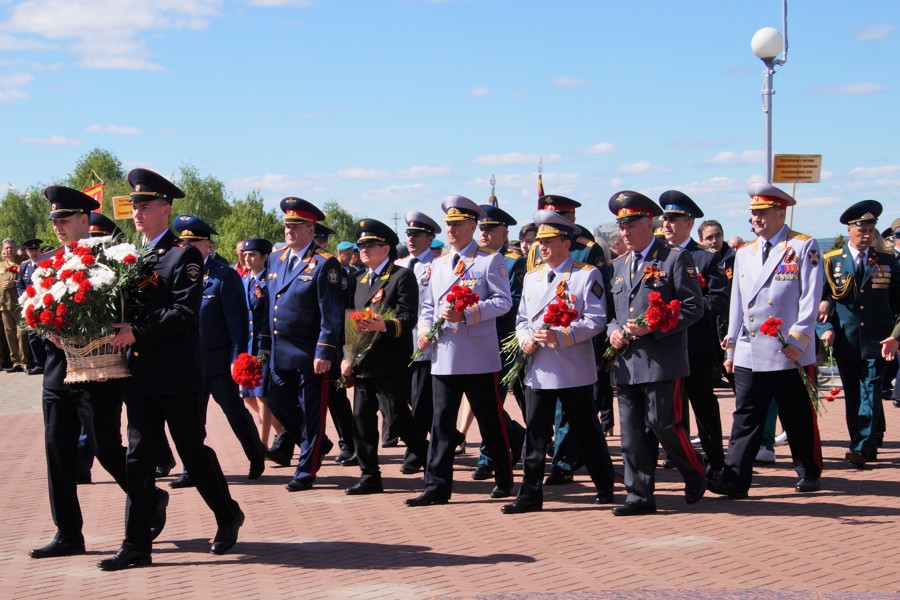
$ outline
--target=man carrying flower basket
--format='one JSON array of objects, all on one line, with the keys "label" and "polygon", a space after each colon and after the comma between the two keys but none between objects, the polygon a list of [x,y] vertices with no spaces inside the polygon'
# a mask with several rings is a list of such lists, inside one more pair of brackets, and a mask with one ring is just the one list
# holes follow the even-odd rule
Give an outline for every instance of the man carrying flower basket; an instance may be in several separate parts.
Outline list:
[{"label": "man carrying flower basket", "polygon": [[510,309],[511,301],[508,276],[504,259],[500,254],[478,246],[473,239],[478,219],[486,216],[482,209],[468,198],[452,195],[442,201],[450,250],[434,262],[430,284],[419,315],[417,347],[421,350],[433,345],[434,351],[432,366],[434,401],[434,413],[425,479],[425,490],[421,495],[405,500],[409,507],[448,503],[452,493],[453,461],[456,442],[456,421],[463,393],[467,397],[495,466],[495,487],[490,496],[497,498],[509,496],[512,484],[512,469],[508,436],[501,417],[502,405],[497,390],[501,362],[495,320]]},{"label": "man carrying flower basket", "polygon": [[[735,374],[735,410],[729,447],[721,480],[709,479],[709,491],[735,498],[746,498],[752,479],[752,465],[761,441],[765,419],[773,397],[789,441],[795,468],[800,478],[794,489],[802,493],[818,491],[822,465],[822,454],[815,405],[815,391],[807,388],[815,359],[815,323],[823,285],[822,260],[816,240],[808,235],[793,231],[785,225],[787,207],[797,203],[791,196],[768,183],[752,183],[748,187],[752,228],[759,237],[739,248],[736,254],[724,369]],[[769,331],[766,326],[774,319],[785,325],[780,331]],[[797,369],[806,370],[806,378]]]},{"label": "man carrying flower basket", "polygon": [[623,191],[610,197],[609,209],[616,217],[620,232],[629,252],[615,260],[611,291],[615,305],[615,316],[609,322],[609,339],[615,355],[614,366],[620,414],[622,449],[628,495],[625,504],[612,509],[616,517],[655,513],[654,473],[660,443],[685,480],[685,502],[692,504],[700,500],[705,492],[705,468],[691,444],[683,423],[681,380],[690,373],[687,352],[687,329],[704,314],[699,281],[693,275],[693,263],[689,254],[654,239],[652,217],[662,215],[662,208],[639,192]]},{"label": "man carrying flower basket", "polygon": [[[424,466],[413,457],[425,457],[427,452],[426,434],[415,422],[410,411],[411,371],[407,353],[412,343],[412,333],[417,322],[418,290],[415,276],[411,270],[396,266],[396,249],[399,239],[390,227],[374,219],[362,219],[356,225],[356,235],[362,261],[366,268],[352,279],[350,284],[354,311],[345,326],[369,334],[375,340],[365,348],[352,348],[345,352],[341,367],[342,376],[354,380],[354,441],[361,474],[360,480],[345,491],[349,496],[383,492],[377,452],[379,438],[377,412],[381,410],[385,423],[390,423],[394,431],[411,452],[407,456],[418,462],[403,464],[403,473],[415,473]],[[355,337],[348,331],[347,342]]]},{"label": "man carrying flower basket", "polygon": [[569,255],[572,237],[577,232],[573,223],[553,212],[540,209],[532,219],[539,227],[536,236],[542,263],[525,276],[521,300],[516,320],[516,339],[522,352],[529,357],[525,367],[526,401],[526,430],[523,483],[515,501],[500,508],[503,513],[510,514],[539,511],[543,506],[542,484],[545,468],[545,450],[552,431],[557,402],[561,402],[570,422],[569,432],[597,490],[596,503],[610,503],[613,499],[613,467],[593,398],[593,384],[598,380],[592,338],[602,332],[606,325],[606,309],[601,272],[593,266],[575,262]]}]

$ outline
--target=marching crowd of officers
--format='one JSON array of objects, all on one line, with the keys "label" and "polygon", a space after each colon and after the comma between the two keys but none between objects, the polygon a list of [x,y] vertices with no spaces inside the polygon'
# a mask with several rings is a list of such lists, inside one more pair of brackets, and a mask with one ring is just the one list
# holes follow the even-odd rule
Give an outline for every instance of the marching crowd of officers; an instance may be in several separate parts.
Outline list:
[{"label": "marching crowd of officers", "polygon": [[[210,550],[221,555],[235,545],[245,515],[231,495],[214,450],[204,443],[208,398],[221,406],[249,461],[249,479],[261,477],[267,460],[296,467],[286,489],[292,492],[312,489],[324,457],[335,447],[324,431],[330,411],[339,440],[338,464],[359,467],[360,477],[345,493],[360,496],[384,491],[377,452],[382,439],[401,439],[406,447],[402,474],[425,473],[422,493],[404,501],[411,508],[448,503],[453,495],[454,455],[465,438],[458,419],[464,396],[482,435],[475,479],[494,479],[490,497],[512,499],[500,509],[507,515],[542,510],[544,485],[565,484],[584,465],[596,489],[596,504],[613,504],[614,516],[655,513],[654,473],[662,446],[664,463],[681,472],[686,504],[699,502],[706,492],[746,498],[771,407],[776,405],[799,477],[794,489],[804,494],[820,489],[822,458],[816,407],[800,371],[815,380],[816,346],[833,347],[844,389],[849,442],[846,459],[859,468],[876,459],[885,432],[881,382],[893,379],[900,336],[899,250],[886,246],[875,226],[883,207],[872,199],[851,205],[839,218],[848,228],[848,243],[824,254],[815,239],[785,225],[794,198],[770,184],[750,184],[750,225],[757,238],[734,249],[725,244],[721,224],[704,220],[691,236],[704,212],[684,193],[670,189],[656,202],[634,190],[614,193],[607,204],[619,227],[607,247],[574,221],[579,202],[557,195],[541,195],[531,223],[520,228],[518,249],[510,246],[509,228],[518,223],[494,203],[481,205],[456,194],[441,201],[442,223],[415,209],[406,213],[405,247],[389,226],[368,217],[356,222],[355,241],[338,244],[337,258],[325,250],[325,215],[314,204],[294,196],[283,199],[284,244],[253,237],[240,243],[237,270],[223,263],[212,247],[213,228],[194,215],[171,216],[173,200],[185,196],[175,185],[148,169],[135,169],[128,174],[134,223],[150,251],[142,278],[111,343],[126,352],[131,378],[81,384],[63,383],[67,359],[53,339],[32,338],[33,367],[43,373],[43,401],[51,507],[57,532],[50,544],[30,551],[34,559],[84,553],[75,461],[80,436],[126,494],[125,531],[120,551],[98,563],[106,571],[151,564],[152,542],[165,526],[169,494],[155,485],[174,465],[165,425],[185,469],[170,487],[197,487],[219,525]],[[91,226],[96,201],[76,190],[55,185],[45,191],[57,240],[65,244],[95,234],[113,235],[114,223]],[[606,437],[613,430],[613,389],[617,398],[626,497],[616,505],[615,476]],[[244,352],[263,358],[263,380],[256,389],[239,388],[232,378],[232,363]],[[735,389],[735,410],[727,453],[714,384],[723,374]],[[367,317],[354,322],[360,332],[378,333],[371,349],[344,349],[346,315],[367,309]],[[677,321],[657,329],[646,314],[651,302],[680,305]],[[15,273],[25,286],[40,256],[40,240],[28,241],[29,259]],[[565,326],[545,324],[545,315],[564,306],[575,318]],[[526,423],[516,423],[503,408],[510,391]],[[461,286],[476,296],[471,304],[447,301]],[[120,431],[123,402],[127,412],[128,446],[122,446]],[[778,336],[766,335],[764,324],[773,317],[782,323]],[[900,248],[899,219],[884,234]],[[521,357],[525,369],[507,385],[510,367]],[[505,358],[499,348],[508,340],[520,357]],[[522,484],[515,491],[513,466],[523,462]],[[689,406],[693,409],[698,440],[689,435]],[[442,232],[448,243],[442,254],[434,238]]]}]

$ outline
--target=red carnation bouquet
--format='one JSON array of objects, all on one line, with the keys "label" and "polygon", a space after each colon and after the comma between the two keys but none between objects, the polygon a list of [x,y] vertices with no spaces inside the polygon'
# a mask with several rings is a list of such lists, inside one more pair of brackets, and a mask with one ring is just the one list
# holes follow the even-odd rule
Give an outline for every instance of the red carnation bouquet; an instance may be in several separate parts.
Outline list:
[{"label": "red carnation bouquet", "polygon": [[[760,333],[770,337],[774,337],[781,343],[783,348],[787,348],[788,344],[781,330],[783,320],[772,317],[764,322],[760,328]],[[815,410],[817,414],[820,414],[820,409],[819,394],[806,369],[796,361],[793,361],[800,375]],[[841,391],[838,387],[838,393]],[[832,396],[831,400],[835,399]]]},{"label": "red carnation bouquet", "polygon": [[[562,329],[568,328],[580,315],[574,305],[576,298],[574,294],[568,296],[565,292],[558,289],[555,301],[548,305],[543,317],[543,322],[538,330],[546,330],[556,327]],[[509,386],[520,377],[528,358],[522,350],[515,331],[504,339],[501,346],[501,352],[505,363],[510,365],[509,370],[501,380],[502,384]]]},{"label": "red carnation bouquet", "polygon": [[[479,300],[479,294],[473,292],[471,287],[455,284],[450,289],[444,300],[447,304],[452,306],[455,311],[460,312],[464,312],[466,308],[476,304]],[[444,317],[438,317],[433,324],[426,336],[430,343],[434,342],[440,334],[445,321]],[[421,357],[425,351],[418,349],[412,354],[410,365]]]},{"label": "red carnation bouquet", "polygon": [[241,353],[232,365],[232,378],[238,385],[249,390],[256,388],[262,383],[264,377],[263,372],[264,363],[269,359],[266,353],[260,353],[260,356],[255,356],[248,353]]},{"label": "red carnation bouquet", "polygon": [[[675,298],[666,304],[659,292],[651,292],[648,296],[648,309],[634,319],[635,324],[639,326],[645,325],[650,332],[658,330],[666,333],[676,326],[680,318],[681,302]],[[603,359],[612,359],[621,351],[610,345],[603,354]],[[637,338],[622,329],[622,335],[630,342]]]},{"label": "red carnation bouquet", "polygon": [[[380,336],[381,331],[371,331],[364,327],[365,322],[374,320],[379,317],[383,320],[390,320],[394,314],[394,310],[378,303],[379,311],[370,306],[361,311],[347,311],[345,322],[345,329],[344,360],[349,360],[353,366],[358,365],[370,351]],[[353,384],[342,376],[336,383],[338,390]]]}]

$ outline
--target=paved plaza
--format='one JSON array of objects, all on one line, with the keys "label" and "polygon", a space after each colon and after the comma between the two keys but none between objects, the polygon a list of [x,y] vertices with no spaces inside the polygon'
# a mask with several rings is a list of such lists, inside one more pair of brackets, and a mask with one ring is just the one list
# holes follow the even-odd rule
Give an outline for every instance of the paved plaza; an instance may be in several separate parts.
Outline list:
[{"label": "paved plaza", "polygon": [[[468,454],[457,458],[455,492],[449,505],[409,509],[402,502],[422,489],[422,476],[400,474],[403,447],[381,450],[386,494],[350,498],[342,491],[358,479],[359,470],[326,460],[312,491],[289,493],[283,488],[294,470],[269,466],[260,481],[246,480],[248,463],[217,405],[210,405],[208,442],[218,454],[235,496],[248,517],[233,552],[219,557],[207,552],[216,523],[195,489],[172,490],[167,526],[154,547],[154,566],[111,573],[97,570],[96,562],[118,550],[124,527],[124,496],[98,464],[93,469],[94,484],[78,488],[85,516],[86,556],[32,560],[27,550],[48,543],[54,532],[48,504],[40,400],[40,377],[0,373],[0,457],[0,508],[0,598],[265,598],[382,599],[467,598],[611,599],[668,598],[676,600],[794,598],[900,599],[900,468],[900,410],[885,402],[889,439],[873,467],[860,471],[844,462],[846,429],[841,399],[819,419],[826,463],[821,493],[796,495],[788,448],[777,448],[777,464],[758,468],[748,500],[735,500],[709,495],[693,507],[686,505],[677,472],[658,469],[657,515],[620,518],[591,503],[595,495],[583,470],[572,484],[546,489],[543,513],[503,516],[498,509],[508,501],[488,498],[493,483],[472,481],[477,449],[477,430],[469,433]],[[733,397],[719,389],[725,432],[730,429]],[[618,434],[609,440],[617,473],[622,474]],[[625,500],[621,482],[616,487],[616,502]]]}]

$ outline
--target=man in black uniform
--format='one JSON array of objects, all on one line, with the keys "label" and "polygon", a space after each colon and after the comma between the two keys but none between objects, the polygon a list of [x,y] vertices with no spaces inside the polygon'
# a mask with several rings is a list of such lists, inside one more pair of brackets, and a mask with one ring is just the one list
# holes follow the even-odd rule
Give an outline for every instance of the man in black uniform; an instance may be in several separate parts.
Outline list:
[{"label": "man in black uniform", "polygon": [[[76,473],[76,450],[82,425],[89,444],[99,461],[122,489],[126,491],[125,449],[121,441],[122,384],[118,379],[74,385],[64,383],[67,365],[64,352],[53,342],[45,340],[46,363],[44,369],[42,400],[45,428],[45,442],[51,510],[58,532],[49,545],[29,551],[32,558],[43,558],[81,554],[85,551],[82,529],[83,521],[77,494]],[[100,206],[95,200],[77,190],[60,186],[50,186],[43,192],[51,204],[50,219],[59,242],[65,244],[89,237],[88,213]],[[156,495],[158,512],[153,523],[148,523],[148,537],[152,526],[157,536],[164,524],[168,493],[154,489],[151,481],[148,502],[152,511],[152,498]],[[56,250],[41,257],[45,260],[53,256]]]},{"label": "man in black uniform", "polygon": [[151,564],[151,542],[149,522],[151,516],[155,469],[164,428],[167,424],[177,450],[203,498],[215,515],[218,527],[211,549],[212,553],[223,554],[234,546],[245,516],[231,496],[215,452],[204,444],[206,433],[200,409],[202,385],[199,345],[199,315],[203,289],[203,258],[197,248],[177,246],[177,237],[168,227],[173,198],[184,198],[184,193],[165,178],[147,169],[133,169],[127,177],[133,191],[130,197],[135,225],[151,252],[145,253],[147,262],[129,308],[130,321],[123,324],[111,343],[120,347],[129,347],[128,361],[132,376],[126,397],[128,427],[126,531],[121,549],[114,556],[97,563],[102,570],[115,570]]}]

